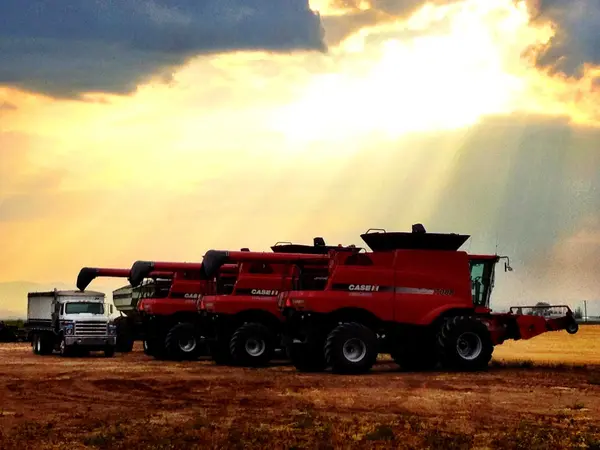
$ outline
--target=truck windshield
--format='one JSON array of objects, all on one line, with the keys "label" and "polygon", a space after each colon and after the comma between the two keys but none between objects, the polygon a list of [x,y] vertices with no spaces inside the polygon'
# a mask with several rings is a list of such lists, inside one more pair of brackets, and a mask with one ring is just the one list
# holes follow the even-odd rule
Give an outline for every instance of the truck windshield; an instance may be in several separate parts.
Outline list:
[{"label": "truck windshield", "polygon": [[91,314],[104,314],[104,305],[101,303],[79,302],[70,302],[65,304],[65,314],[80,314],[84,313]]}]

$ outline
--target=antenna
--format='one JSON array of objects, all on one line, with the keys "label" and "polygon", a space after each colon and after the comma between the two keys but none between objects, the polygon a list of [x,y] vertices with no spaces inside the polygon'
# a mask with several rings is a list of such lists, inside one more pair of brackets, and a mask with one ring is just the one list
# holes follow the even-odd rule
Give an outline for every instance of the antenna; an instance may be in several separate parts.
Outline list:
[{"label": "antenna", "polygon": [[499,234],[497,228],[496,231],[496,241],[495,254],[498,255],[499,238]]}]

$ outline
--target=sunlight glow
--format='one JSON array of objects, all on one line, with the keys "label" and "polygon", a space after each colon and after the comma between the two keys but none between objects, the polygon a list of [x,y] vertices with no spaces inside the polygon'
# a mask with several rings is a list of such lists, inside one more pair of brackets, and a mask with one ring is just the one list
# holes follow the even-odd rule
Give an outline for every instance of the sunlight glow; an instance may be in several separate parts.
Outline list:
[{"label": "sunlight glow", "polygon": [[[483,23],[482,16],[490,12],[489,5],[475,9],[481,2],[471,3],[465,5],[462,11],[445,18],[450,24],[448,33],[431,32],[408,39],[390,38],[375,47],[371,46],[348,62],[348,70],[313,77],[302,97],[276,112],[273,119],[274,127],[295,142],[325,139],[341,139],[375,131],[385,133],[390,139],[409,132],[451,129],[472,125],[483,116],[489,114],[510,113],[515,99],[522,95],[526,87],[525,81],[504,67],[501,41],[493,34],[497,31]],[[514,8],[512,15],[507,13],[497,21],[500,33],[509,33],[526,24],[521,12]],[[353,37],[349,46],[352,53],[361,47],[360,42],[365,33]],[[421,17],[420,26],[426,25]]]}]

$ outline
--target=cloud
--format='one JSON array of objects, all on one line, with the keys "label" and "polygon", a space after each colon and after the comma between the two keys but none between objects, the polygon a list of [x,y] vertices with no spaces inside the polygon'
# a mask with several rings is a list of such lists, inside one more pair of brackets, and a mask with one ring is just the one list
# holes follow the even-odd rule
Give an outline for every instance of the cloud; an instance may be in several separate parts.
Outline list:
[{"label": "cloud", "polygon": [[570,77],[582,78],[585,64],[600,65],[600,18],[600,2],[596,0],[526,0],[535,23],[551,22],[555,29],[555,34],[546,45],[536,50],[535,61],[539,67],[548,68],[554,73],[561,73]]},{"label": "cloud", "polygon": [[75,97],[85,92],[129,93],[139,83],[154,75],[164,77],[191,57],[201,54],[256,49],[278,52],[287,52],[295,50],[324,50],[323,33],[319,16],[309,8],[307,0],[272,1],[268,0],[111,0],[99,1],[79,0],[60,6],[41,0],[3,0],[0,5],[0,83],[59,97]]},{"label": "cloud", "polygon": [[[585,64],[596,66],[600,64],[600,26],[600,2],[596,0],[525,0],[531,17],[531,24],[550,24],[554,30],[554,35],[547,44],[531,48],[528,54],[532,54],[535,64],[540,68],[549,69],[554,75],[559,73],[569,77],[582,78]],[[334,7],[346,11],[346,14],[324,17],[323,21],[327,31],[326,36],[327,42],[332,45],[344,39],[361,28],[407,18],[426,5],[447,6],[463,3],[459,0],[370,0],[368,8],[364,7],[365,2],[358,0],[333,0],[329,3]],[[513,0],[514,4],[518,4],[521,0]],[[437,22],[435,31],[439,31]]]}]

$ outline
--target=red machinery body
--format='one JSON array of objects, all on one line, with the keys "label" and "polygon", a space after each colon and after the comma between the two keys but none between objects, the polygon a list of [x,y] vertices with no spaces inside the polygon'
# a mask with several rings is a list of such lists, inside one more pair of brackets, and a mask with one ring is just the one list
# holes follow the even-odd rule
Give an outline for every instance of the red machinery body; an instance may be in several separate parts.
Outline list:
[{"label": "red machinery body", "polygon": [[[199,324],[200,318],[197,308],[197,299],[202,295],[213,292],[217,285],[214,281],[215,277],[222,285],[232,284],[237,276],[238,265],[227,264],[220,267],[216,275],[209,279],[204,275],[202,263],[136,261],[131,268],[129,278],[130,284],[138,289],[139,295],[137,306],[144,334],[144,349],[147,354],[160,359],[195,359],[204,353],[203,342]],[[149,274],[157,271],[174,273],[169,283],[143,283]]]},{"label": "red machinery body", "polygon": [[[494,281],[495,266],[502,257],[495,255],[470,255],[458,249],[470,236],[451,234],[427,234],[418,227],[411,233],[366,233],[361,236],[374,252],[351,254],[330,251],[329,277],[322,290],[292,290],[279,294],[278,304],[286,318],[286,341],[298,369],[322,369],[327,366],[344,373],[368,371],[379,353],[390,353],[399,364],[406,367],[433,366],[441,361],[449,366],[465,368],[481,368],[489,362],[494,346],[508,339],[528,339],[546,331],[566,329],[576,333],[576,323],[569,308],[564,306],[564,315],[554,318],[540,316],[492,313],[489,307]],[[353,342],[354,348],[362,357],[352,358],[353,353],[345,347],[348,342]]]},{"label": "red machinery body", "polygon": [[[300,280],[299,267],[302,267],[302,283],[307,286],[316,287],[327,279],[329,257],[326,253],[329,248],[320,252],[311,247],[310,251],[303,253],[234,252],[210,251],[205,255],[203,262],[208,277],[224,262],[234,262],[239,264],[238,276],[231,293],[224,293],[219,290],[211,295],[204,295],[199,302],[199,309],[204,319],[202,326],[208,341],[213,359],[218,363],[232,363],[251,366],[264,365],[274,357],[276,351],[281,348],[281,326],[283,317],[277,303],[278,294],[283,291],[297,288]],[[251,345],[258,345],[261,350],[252,351]],[[294,250],[303,251],[297,245]]]},{"label": "red machinery body", "polygon": [[[130,352],[133,348],[134,341],[140,338],[142,334],[139,315],[134,310],[123,315],[115,319],[115,324],[117,328],[117,351],[122,352]],[[122,278],[128,278],[130,275],[130,269],[114,268],[105,268],[85,267],[80,270],[76,282],[77,289],[84,291],[94,279],[99,277]],[[147,274],[147,278],[148,282],[165,284],[170,284],[173,277],[173,272],[168,271],[164,272],[156,271],[152,271]],[[134,292],[132,292],[130,301],[133,301]]]},{"label": "red machinery body", "polygon": [[[149,348],[160,348],[164,341],[166,346],[166,354],[178,358],[194,358],[197,354],[197,345],[190,342],[202,342],[204,338],[199,319],[197,300],[200,296],[214,293],[227,294],[232,292],[238,276],[238,265],[237,260],[250,262],[257,255],[242,248],[239,252],[213,252],[209,258],[204,258],[202,263],[189,263],[138,261],[131,267],[129,279],[131,286],[140,287],[140,299],[138,303],[138,310],[142,318],[148,339],[144,342],[148,353],[165,357],[165,352],[158,352]],[[266,253],[275,261],[282,258],[282,253],[288,251],[292,248],[310,254],[322,254],[332,247],[326,246],[322,238],[315,238],[313,246],[277,243],[271,248],[274,253]],[[172,283],[168,284],[154,283],[142,286],[142,281],[155,271],[168,271],[173,273]],[[274,297],[271,309],[278,314]]]}]

